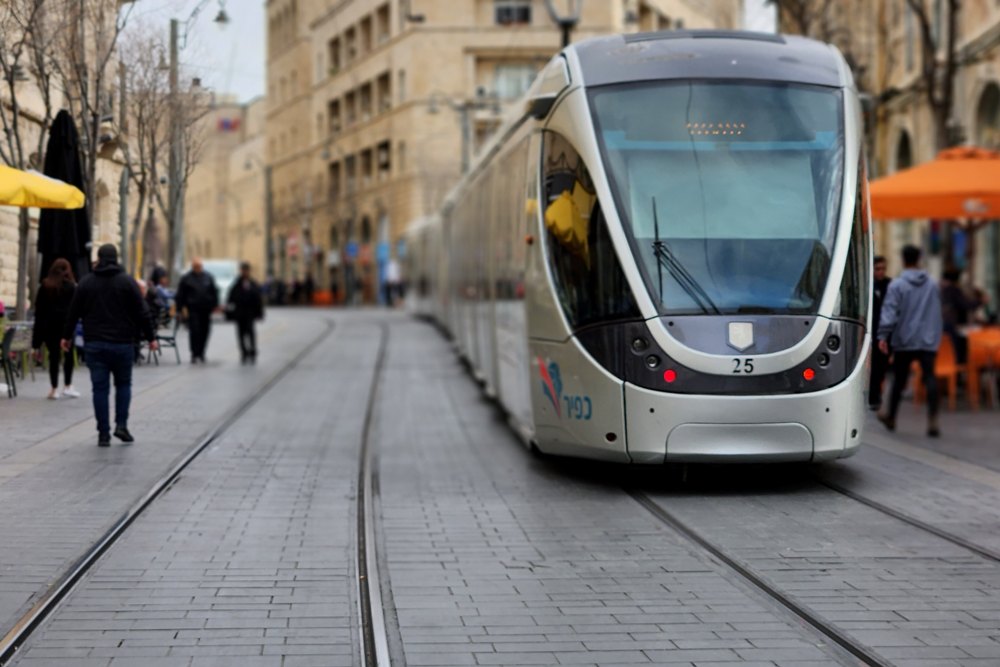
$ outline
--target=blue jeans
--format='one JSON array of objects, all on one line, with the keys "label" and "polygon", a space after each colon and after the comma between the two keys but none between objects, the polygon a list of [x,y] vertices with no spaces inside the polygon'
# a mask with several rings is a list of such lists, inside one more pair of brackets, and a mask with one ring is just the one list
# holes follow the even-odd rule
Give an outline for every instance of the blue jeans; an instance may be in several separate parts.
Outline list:
[{"label": "blue jeans", "polygon": [[93,402],[98,432],[102,435],[110,435],[109,407],[110,379],[114,376],[115,392],[115,425],[122,427],[127,426],[130,401],[132,372],[135,350],[131,343],[114,343],[98,341],[88,342],[85,343],[85,359],[91,375]]}]

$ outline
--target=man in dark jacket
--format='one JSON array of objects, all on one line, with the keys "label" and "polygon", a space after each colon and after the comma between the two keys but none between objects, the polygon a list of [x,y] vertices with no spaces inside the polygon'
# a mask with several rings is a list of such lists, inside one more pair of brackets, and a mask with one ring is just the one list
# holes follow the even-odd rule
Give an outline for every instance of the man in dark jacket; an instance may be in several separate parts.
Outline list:
[{"label": "man in dark jacket", "polygon": [[135,441],[127,427],[131,394],[131,377],[135,351],[134,343],[138,334],[148,341],[151,349],[157,349],[155,334],[143,312],[143,302],[138,286],[117,262],[117,250],[114,245],[104,244],[98,251],[98,262],[94,270],[80,281],[72,301],[65,323],[61,344],[64,351],[70,349],[77,321],[82,319],[85,343],[84,350],[92,381],[93,401],[99,436],[98,445],[103,447],[110,446],[109,397],[111,376],[115,384],[115,425],[114,436],[127,443]]},{"label": "man in dark jacket", "polygon": [[[889,363],[889,356],[882,352],[876,343],[872,351],[869,390],[869,407],[873,410],[877,410],[881,407],[883,391],[883,383]],[[878,331],[883,303],[890,284],[892,280],[886,275],[887,263],[884,256],[876,256],[873,261],[873,290],[872,321],[873,331]]]},{"label": "man in dark jacket", "polygon": [[879,413],[878,417],[889,430],[894,430],[899,404],[909,377],[910,367],[915,360],[919,363],[927,392],[928,406],[928,422],[927,435],[938,438],[938,395],[935,374],[935,361],[943,330],[941,303],[938,287],[926,272],[919,268],[921,251],[914,246],[908,245],[902,250],[904,270],[900,277],[891,282],[883,304],[878,332],[879,348],[886,355],[892,351],[894,376],[888,411]]},{"label": "man in dark jacket", "polygon": [[263,305],[260,287],[251,277],[251,268],[249,263],[243,262],[240,267],[240,276],[230,289],[227,300],[227,312],[235,322],[241,354],[241,362],[245,364],[252,364],[256,362],[257,351],[256,347],[254,325],[255,321],[263,318]]},{"label": "man in dark jacket", "polygon": [[186,310],[187,316],[192,363],[205,363],[205,350],[210,333],[212,312],[219,307],[219,295],[213,276],[204,270],[201,258],[195,258],[192,262],[192,269],[182,277],[174,300],[178,311]]}]

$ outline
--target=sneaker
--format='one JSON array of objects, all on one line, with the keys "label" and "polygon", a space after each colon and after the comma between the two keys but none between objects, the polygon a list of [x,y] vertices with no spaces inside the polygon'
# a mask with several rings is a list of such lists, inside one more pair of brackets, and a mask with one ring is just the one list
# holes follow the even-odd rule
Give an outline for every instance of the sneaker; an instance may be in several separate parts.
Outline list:
[{"label": "sneaker", "polygon": [[58,391],[56,389],[52,389],[47,396],[48,401],[49,400],[57,400],[59,397]]},{"label": "sneaker", "polygon": [[888,413],[880,412],[877,415],[877,419],[890,431],[895,431],[895,419],[887,414]]},{"label": "sneaker", "polygon": [[78,398],[82,395],[71,386],[66,386],[63,390],[61,394],[62,397],[74,398]]},{"label": "sneaker", "polygon": [[100,434],[98,440],[98,447],[109,447],[111,443],[110,435],[104,434]]},{"label": "sneaker", "polygon": [[124,442],[129,443],[134,442],[134,438],[125,426],[118,426],[114,432],[113,435]]}]

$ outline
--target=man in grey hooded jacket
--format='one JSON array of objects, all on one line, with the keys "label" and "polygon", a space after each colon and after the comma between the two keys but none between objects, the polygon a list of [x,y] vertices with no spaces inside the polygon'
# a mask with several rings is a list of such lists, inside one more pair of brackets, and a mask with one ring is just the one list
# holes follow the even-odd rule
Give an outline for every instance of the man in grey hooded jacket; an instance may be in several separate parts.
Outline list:
[{"label": "man in grey hooded jacket", "polygon": [[925,271],[919,268],[921,252],[919,248],[908,244],[902,251],[904,272],[890,284],[884,300],[877,335],[880,350],[887,354],[892,350],[894,377],[888,410],[879,413],[878,418],[890,430],[894,430],[899,404],[908,379],[912,362],[918,361],[927,392],[928,410],[928,423],[927,434],[932,437],[940,436],[937,418],[938,410],[938,391],[934,373],[937,350],[941,340],[943,325],[940,294],[936,284]]}]

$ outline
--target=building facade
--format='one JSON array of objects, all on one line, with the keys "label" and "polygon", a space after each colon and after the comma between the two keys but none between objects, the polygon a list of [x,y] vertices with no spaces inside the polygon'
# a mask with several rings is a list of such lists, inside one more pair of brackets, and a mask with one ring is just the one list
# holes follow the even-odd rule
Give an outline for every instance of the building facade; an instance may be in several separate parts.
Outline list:
[{"label": "building facade", "polygon": [[[871,97],[872,104],[867,131],[872,178],[877,178],[933,159],[942,148],[966,143],[1000,151],[1000,4],[992,0],[964,0],[953,17],[945,0],[924,0],[923,6],[928,25],[930,42],[922,29],[921,17],[906,0],[846,0],[834,4],[826,14],[819,10],[825,3],[814,0],[812,19],[805,25],[787,10],[779,14],[780,27],[787,32],[802,32],[836,43],[851,63],[861,91]],[[993,312],[1000,292],[1000,227],[993,221],[974,231],[949,221],[912,220],[908,221],[880,221],[876,226],[876,252],[886,255],[893,275],[901,269],[899,250],[909,242],[924,248],[930,270],[938,275],[947,268],[969,269],[965,279],[990,293]],[[943,72],[948,50],[948,35],[953,22],[955,38],[955,70],[952,88],[953,97],[943,131],[939,131],[928,95],[924,70],[925,54],[933,54],[938,72]],[[942,86],[946,77],[938,76],[936,86]]]},{"label": "building facade", "polygon": [[197,165],[189,177],[185,200],[184,238],[185,258],[223,258],[250,262],[259,275],[263,273],[265,261],[266,196],[264,155],[265,151],[264,127],[266,104],[262,97],[247,104],[239,104],[232,100],[219,100],[202,120],[197,135],[200,146]]},{"label": "building facade", "polygon": [[[400,240],[408,222],[435,210],[480,146],[497,126],[501,117],[524,93],[538,71],[560,48],[561,36],[540,0],[269,0],[268,5],[268,104],[266,127],[266,155],[273,174],[274,216],[271,265],[277,278],[290,281],[311,276],[320,289],[329,288],[338,300],[373,301],[386,260],[406,252]],[[573,40],[609,33],[680,28],[737,27],[743,4],[735,0],[610,0],[585,3]]]}]

